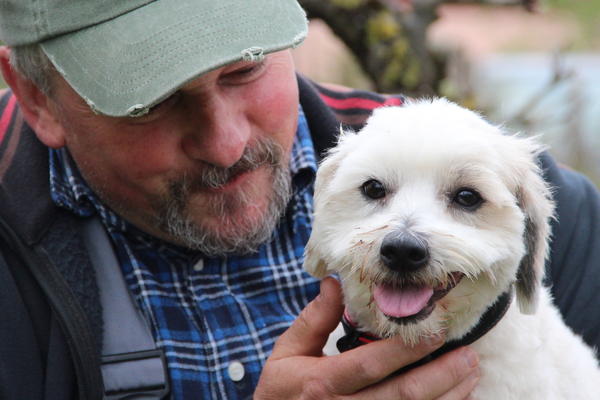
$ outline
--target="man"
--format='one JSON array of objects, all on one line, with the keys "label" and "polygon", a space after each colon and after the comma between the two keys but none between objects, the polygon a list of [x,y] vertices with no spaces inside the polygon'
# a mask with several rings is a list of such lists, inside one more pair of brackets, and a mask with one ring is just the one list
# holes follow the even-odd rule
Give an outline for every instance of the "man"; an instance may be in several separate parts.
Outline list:
[{"label": "man", "polygon": [[[442,345],[443,337],[432,338],[411,349],[396,339],[381,340],[335,357],[321,357],[321,348],[343,313],[338,285],[331,277],[322,282],[319,297],[317,283],[301,271],[302,252],[310,230],[312,183],[319,153],[329,147],[339,123],[322,99],[335,99],[358,107],[363,116],[339,114],[345,122],[360,124],[369,111],[358,106],[368,97],[373,106],[401,101],[363,93],[363,101],[318,87],[296,76],[288,49],[299,44],[306,34],[306,19],[295,0],[226,1],[195,0],[38,2],[3,0],[0,4],[0,33],[6,46],[0,52],[1,71],[11,90],[2,97],[0,183],[1,252],[0,265],[0,399],[72,399],[122,398],[131,393],[125,380],[140,370],[117,362],[122,354],[106,355],[119,325],[112,322],[127,301],[117,302],[117,312],[106,313],[106,297],[121,295],[101,279],[112,253],[120,274],[151,332],[151,340],[167,363],[172,398],[329,398],[333,397],[366,398],[458,399],[467,397],[478,380],[477,356],[464,347],[402,374],[387,377]],[[575,200],[589,227],[573,245],[566,240],[578,217],[557,229],[558,263],[551,273],[556,285],[561,268],[571,268],[565,254],[579,262],[569,275],[591,274],[598,239],[592,214],[599,210],[597,192],[576,174],[558,169],[547,159],[548,173],[557,186],[570,185],[557,195]],[[589,286],[572,284],[557,300],[581,311],[570,290],[577,290],[582,302],[596,301]],[[574,312],[571,324],[593,340],[599,321]],[[147,358],[126,358],[131,363]],[[111,366],[124,367],[110,374]],[[154,391],[154,399],[167,393]],[[134,316],[121,324],[133,324]],[[110,246],[100,247],[105,237]]]}]

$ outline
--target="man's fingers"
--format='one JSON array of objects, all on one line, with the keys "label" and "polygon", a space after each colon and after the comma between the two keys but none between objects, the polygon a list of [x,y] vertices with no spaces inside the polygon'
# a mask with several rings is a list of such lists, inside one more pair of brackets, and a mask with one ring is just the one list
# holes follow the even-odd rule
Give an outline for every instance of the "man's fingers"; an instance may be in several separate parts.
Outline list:
[{"label": "man's fingers", "polygon": [[450,390],[450,391],[439,397],[435,400],[461,400],[472,399],[471,394],[477,385],[480,379],[481,375],[479,370],[476,370],[458,385]]},{"label": "man's fingers", "polygon": [[[277,341],[270,359],[271,376],[287,376],[295,373],[304,384],[300,387],[311,387],[321,393],[340,395],[349,395],[354,399],[432,399],[441,397],[445,400],[461,399],[467,396],[474,386],[478,376],[477,357],[472,350],[465,348],[458,349],[424,365],[397,376],[391,374],[426,356],[443,344],[443,337],[427,338],[414,346],[408,346],[398,337],[377,341],[335,356],[321,358],[323,348],[331,331],[338,325],[343,309],[341,289],[339,284],[334,278],[327,278],[322,281],[320,295],[308,305],[290,327]],[[287,358],[293,358],[311,365],[311,367],[293,371],[281,371],[285,364],[278,365]],[[311,357],[319,357],[318,363],[311,361]],[[294,386],[292,392],[299,388]]]},{"label": "man's fingers", "polygon": [[425,357],[443,344],[443,337],[439,336],[425,339],[415,346],[410,346],[406,344],[398,337],[378,341],[365,345],[335,356],[328,357],[327,362],[332,364],[331,384],[339,394],[350,394],[384,379],[391,374],[408,365]]},{"label": "man's fingers", "polygon": [[453,400],[466,399],[475,386],[479,379],[478,358],[475,352],[467,347],[463,347],[446,354],[431,362],[416,368],[396,377],[392,377],[378,385],[373,386],[359,393],[355,399],[375,400],[382,399],[424,400],[433,399]]},{"label": "man's fingers", "polygon": [[275,360],[293,356],[320,356],[329,335],[339,323],[343,312],[342,294],[339,282],[333,278],[329,277],[322,280],[319,295],[303,309],[301,313],[288,330],[284,332],[276,342],[271,358]]}]

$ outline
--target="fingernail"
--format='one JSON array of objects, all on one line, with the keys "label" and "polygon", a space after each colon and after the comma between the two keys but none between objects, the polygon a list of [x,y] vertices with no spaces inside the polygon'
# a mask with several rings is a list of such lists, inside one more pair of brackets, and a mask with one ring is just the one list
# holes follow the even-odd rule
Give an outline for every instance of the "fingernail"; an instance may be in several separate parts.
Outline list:
[{"label": "fingernail", "polygon": [[465,347],[462,354],[466,364],[469,368],[474,368],[478,365],[479,361],[477,353],[471,349],[467,347]]}]

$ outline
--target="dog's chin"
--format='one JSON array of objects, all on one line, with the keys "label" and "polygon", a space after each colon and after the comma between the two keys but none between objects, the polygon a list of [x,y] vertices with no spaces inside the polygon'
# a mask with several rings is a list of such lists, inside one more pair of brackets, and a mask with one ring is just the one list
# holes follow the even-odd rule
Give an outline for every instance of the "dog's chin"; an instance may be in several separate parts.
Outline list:
[{"label": "dog's chin", "polygon": [[379,310],[385,317],[390,322],[400,325],[409,325],[416,324],[428,318],[437,306],[438,301],[445,297],[461,280],[465,275],[459,272],[456,272],[451,274],[445,282],[437,285],[396,283],[383,283],[375,284],[373,300]]}]

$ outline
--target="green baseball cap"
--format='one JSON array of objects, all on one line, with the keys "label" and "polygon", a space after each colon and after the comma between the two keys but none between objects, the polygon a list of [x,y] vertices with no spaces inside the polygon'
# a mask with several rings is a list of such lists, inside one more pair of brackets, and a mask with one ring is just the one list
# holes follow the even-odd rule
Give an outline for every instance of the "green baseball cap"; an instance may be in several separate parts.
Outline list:
[{"label": "green baseball cap", "polygon": [[243,60],[259,60],[266,54],[299,45],[307,35],[306,14],[295,0],[21,0],[0,0],[0,39],[10,46],[38,43],[56,68],[79,95],[98,113],[113,116],[130,116],[143,115],[151,107],[171,95],[177,88],[201,74],[228,64]]}]

